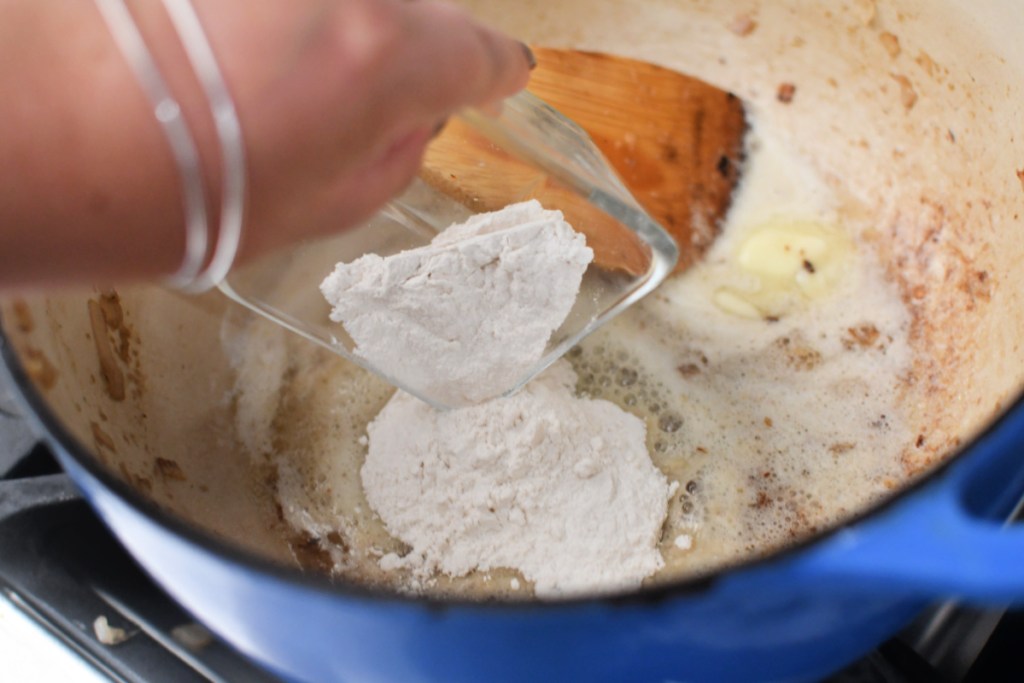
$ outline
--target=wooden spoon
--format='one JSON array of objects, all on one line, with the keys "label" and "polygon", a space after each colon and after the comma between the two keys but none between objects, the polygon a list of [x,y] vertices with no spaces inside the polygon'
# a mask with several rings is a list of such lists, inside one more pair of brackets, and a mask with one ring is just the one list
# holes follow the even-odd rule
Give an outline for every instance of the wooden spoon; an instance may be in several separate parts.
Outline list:
[{"label": "wooden spoon", "polygon": [[[656,65],[627,58],[597,53],[534,47],[538,63],[527,88],[586,130],[642,206],[673,236],[681,249],[677,272],[692,264],[714,240],[739,177],[746,123],[742,102],[735,96],[696,79]],[[586,235],[598,266],[633,273],[643,272],[649,259],[642,244],[616,224],[583,218],[586,202],[538,175],[531,186],[533,169],[516,163],[464,124],[455,119],[426,153],[423,179],[455,196],[460,196],[476,211],[494,210],[529,197],[509,197],[510,188],[533,187],[529,195],[548,207],[561,209],[570,223]]]}]

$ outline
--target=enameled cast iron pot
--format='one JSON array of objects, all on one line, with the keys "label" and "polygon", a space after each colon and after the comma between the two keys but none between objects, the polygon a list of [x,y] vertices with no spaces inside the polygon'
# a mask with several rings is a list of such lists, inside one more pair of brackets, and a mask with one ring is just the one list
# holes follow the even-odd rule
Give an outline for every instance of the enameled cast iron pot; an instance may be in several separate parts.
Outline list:
[{"label": "enameled cast iron pot", "polygon": [[[899,629],[927,602],[952,596],[988,604],[1024,599],[1024,535],[1000,524],[1024,491],[1024,406],[1019,399],[1024,373],[1024,240],[1021,121],[1024,12],[1018,3],[857,2],[845,7],[807,2],[769,3],[754,10],[755,32],[743,35],[728,28],[750,3],[651,2],[644,4],[568,1],[556,3],[480,3],[476,10],[532,41],[624,53],[704,75],[746,98],[756,115],[789,133],[795,146],[833,140],[814,155],[824,176],[875,206],[879,248],[918,319],[916,343],[932,355],[920,371],[930,385],[929,402],[909,409],[918,425],[956,455],[872,510],[780,554],[680,585],[611,598],[548,604],[441,603],[372,593],[299,573],[276,560],[287,557],[256,474],[229,438],[231,369],[221,345],[221,329],[238,311],[217,294],[190,299],[155,288],[70,293],[3,304],[1,349],[5,365],[38,427],[87,498],[136,558],[185,607],[239,649],[286,678],[305,681],[487,681],[518,680],[699,681],[814,680],[860,655]],[[784,106],[771,96],[781,79],[797,82],[798,99]],[[883,32],[899,37],[901,53],[891,54]]]}]

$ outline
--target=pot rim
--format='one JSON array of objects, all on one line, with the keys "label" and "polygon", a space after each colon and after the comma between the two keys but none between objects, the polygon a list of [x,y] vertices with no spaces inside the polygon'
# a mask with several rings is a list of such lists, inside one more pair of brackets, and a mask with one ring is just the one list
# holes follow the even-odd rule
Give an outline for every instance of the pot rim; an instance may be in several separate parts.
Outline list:
[{"label": "pot rim", "polygon": [[273,560],[257,552],[226,541],[200,526],[164,509],[123,480],[99,461],[87,447],[65,427],[30,377],[9,339],[0,311],[0,359],[23,406],[29,409],[28,419],[35,422],[38,436],[71,458],[91,476],[151,522],[205,551],[302,588],[334,594],[346,598],[405,604],[435,611],[450,609],[472,609],[553,610],[597,605],[635,606],[694,596],[711,590],[718,581],[741,572],[761,568],[793,557],[828,538],[867,519],[881,515],[906,498],[941,478],[953,463],[968,455],[975,444],[1019,413],[1024,414],[1024,392],[1018,394],[999,415],[937,464],[902,487],[830,527],[817,530],[795,542],[766,554],[724,566],[708,572],[662,582],[630,591],[578,596],[549,600],[507,600],[496,598],[478,600],[409,595],[361,585],[350,581],[333,580],[323,574],[306,572]]}]

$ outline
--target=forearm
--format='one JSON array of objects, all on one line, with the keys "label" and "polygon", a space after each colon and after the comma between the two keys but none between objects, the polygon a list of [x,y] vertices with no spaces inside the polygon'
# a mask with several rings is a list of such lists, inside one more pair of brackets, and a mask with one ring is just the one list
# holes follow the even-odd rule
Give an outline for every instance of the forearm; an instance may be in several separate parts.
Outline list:
[{"label": "forearm", "polygon": [[91,0],[0,0],[0,80],[6,93],[0,103],[0,176],[0,289],[147,278],[170,274],[179,266],[184,250],[184,215],[176,166],[149,104]]}]

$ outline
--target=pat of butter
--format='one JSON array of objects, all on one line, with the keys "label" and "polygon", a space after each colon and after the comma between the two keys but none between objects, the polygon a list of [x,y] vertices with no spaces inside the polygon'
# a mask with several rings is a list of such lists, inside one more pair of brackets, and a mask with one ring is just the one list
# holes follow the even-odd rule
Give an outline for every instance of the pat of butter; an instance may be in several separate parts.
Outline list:
[{"label": "pat of butter", "polygon": [[755,228],[748,233],[734,253],[731,265],[737,280],[748,284],[742,287],[722,287],[714,295],[715,304],[725,312],[742,317],[753,318],[782,315],[810,300],[826,295],[840,280],[853,251],[849,238],[837,230],[816,222],[776,220]]}]

